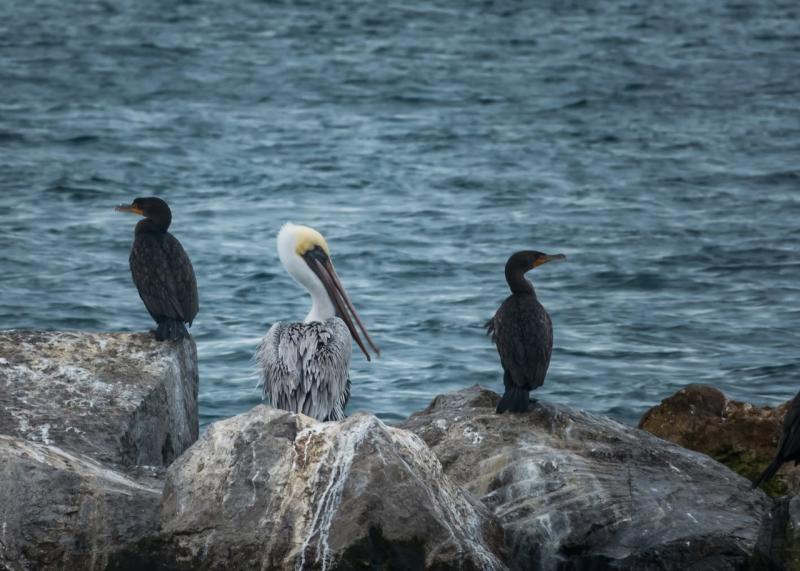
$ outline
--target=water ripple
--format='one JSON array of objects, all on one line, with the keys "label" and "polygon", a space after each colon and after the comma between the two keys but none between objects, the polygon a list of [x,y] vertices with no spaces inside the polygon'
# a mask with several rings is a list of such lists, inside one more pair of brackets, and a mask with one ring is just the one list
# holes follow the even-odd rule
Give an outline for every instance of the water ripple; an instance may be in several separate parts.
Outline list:
[{"label": "water ripple", "polygon": [[502,372],[481,326],[507,294],[502,269],[508,253],[521,248],[565,252],[568,262],[534,272],[537,289],[555,324],[555,354],[541,396],[634,422],[644,409],[688,382],[711,382],[737,398],[776,404],[797,391],[800,294],[798,156],[800,141],[798,12],[793,2],[574,3],[497,3],[424,0],[401,4],[290,2],[58,2],[33,0],[6,11],[0,22],[3,97],[0,108],[0,327],[142,330],[152,326],[130,281],[127,258],[134,220],[112,212],[113,205],[149,194],[163,195],[174,207],[173,229],[193,259],[200,285],[201,311],[192,329],[200,350],[202,423],[240,412],[260,402],[251,354],[273,320],[302,318],[308,299],[279,267],[273,236],[285,220],[312,224],[327,234],[342,278],[382,349],[383,357],[370,365],[354,352],[351,410],[370,409],[390,421],[400,420],[438,393],[479,382],[500,389]]}]

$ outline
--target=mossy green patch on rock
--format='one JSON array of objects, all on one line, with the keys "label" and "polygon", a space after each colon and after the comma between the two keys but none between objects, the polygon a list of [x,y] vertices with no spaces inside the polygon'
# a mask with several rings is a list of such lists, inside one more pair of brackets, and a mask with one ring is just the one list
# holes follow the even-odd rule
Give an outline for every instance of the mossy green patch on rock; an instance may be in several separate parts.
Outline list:
[{"label": "mossy green patch on rock", "polygon": [[[772,458],[757,455],[750,451],[729,445],[724,445],[705,453],[751,481],[758,477],[770,463]],[[764,492],[773,497],[778,497],[791,492],[790,485],[781,474],[778,474],[769,481],[764,483],[760,487]]]},{"label": "mossy green patch on rock", "polygon": [[787,530],[786,547],[784,554],[785,556],[785,567],[786,571],[800,571],[800,536],[798,536],[798,530]]}]

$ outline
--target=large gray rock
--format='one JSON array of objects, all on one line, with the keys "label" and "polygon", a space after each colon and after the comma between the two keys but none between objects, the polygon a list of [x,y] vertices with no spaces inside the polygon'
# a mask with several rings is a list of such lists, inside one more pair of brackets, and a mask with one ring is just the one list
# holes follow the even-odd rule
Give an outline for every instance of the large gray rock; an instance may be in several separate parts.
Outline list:
[{"label": "large gray rock", "polygon": [[800,571],[800,496],[786,496],[776,500],[770,513],[764,519],[755,554],[751,563],[751,569],[755,571]]},{"label": "large gray rock", "polygon": [[320,423],[307,417],[259,405],[247,413],[211,425],[198,442],[169,468],[161,512],[161,534],[114,558],[112,569],[414,569],[503,569],[503,533],[496,519],[480,504],[443,474],[438,460],[418,437],[408,432],[389,427],[373,416],[359,413],[340,423]]},{"label": "large gray rock", "polygon": [[199,429],[197,403],[198,377],[195,345],[191,339],[166,343],[156,342],[151,334],[64,332],[0,331],[0,434],[6,434],[82,453],[102,462],[128,466],[139,465],[166,466],[197,439]]},{"label": "large gray rock", "polygon": [[539,402],[527,414],[494,414],[499,396],[478,386],[437,397],[427,409],[412,416],[402,427],[419,434],[439,458],[447,475],[477,496],[499,516],[510,538],[516,568],[530,569],[743,569],[753,553],[763,515],[767,513],[771,502],[762,492],[749,490],[749,482],[707,456],[677,446],[604,417]]},{"label": "large gray rock", "polygon": [[135,480],[91,460],[54,447],[0,434],[0,569],[11,571],[85,570],[89,571],[105,569],[109,553],[127,542],[135,541],[158,527],[160,482],[144,474]]}]

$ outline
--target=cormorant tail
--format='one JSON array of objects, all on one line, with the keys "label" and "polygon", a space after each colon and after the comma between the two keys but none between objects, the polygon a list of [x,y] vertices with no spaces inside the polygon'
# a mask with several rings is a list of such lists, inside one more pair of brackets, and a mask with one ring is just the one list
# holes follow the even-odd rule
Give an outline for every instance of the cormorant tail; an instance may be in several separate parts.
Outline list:
[{"label": "cormorant tail", "polygon": [[527,412],[529,403],[529,390],[514,386],[507,387],[496,409],[497,414],[501,414],[507,411],[517,413]]},{"label": "cormorant tail", "polygon": [[161,341],[170,340],[172,341],[184,338],[188,338],[190,335],[183,322],[178,320],[168,319],[159,323],[155,332],[156,340]]},{"label": "cormorant tail", "polygon": [[779,469],[780,469],[784,462],[780,457],[776,457],[758,478],[754,481],[752,485],[752,489],[756,489],[758,486],[772,478]]}]

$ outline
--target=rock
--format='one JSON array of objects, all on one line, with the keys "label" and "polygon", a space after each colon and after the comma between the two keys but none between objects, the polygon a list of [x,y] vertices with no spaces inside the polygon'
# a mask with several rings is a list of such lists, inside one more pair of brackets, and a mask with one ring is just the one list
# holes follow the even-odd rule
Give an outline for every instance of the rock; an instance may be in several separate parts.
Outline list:
[{"label": "rock", "polygon": [[[782,427],[782,420],[790,402],[777,407],[757,407],[747,403],[728,400],[723,393],[716,388],[692,383],[644,414],[638,427],[659,437],[687,448],[707,454],[752,481],[761,473],[775,456]],[[761,487],[768,493],[775,496],[787,493],[800,493],[800,468],[788,462],[773,479]]]},{"label": "rock", "polygon": [[172,570],[243,569],[503,569],[503,533],[496,519],[479,503],[445,476],[437,459],[416,435],[387,426],[370,414],[358,413],[339,423],[319,423],[313,419],[260,405],[244,414],[211,425],[198,442],[168,469],[161,514],[161,533],[112,559],[111,569],[168,569]]},{"label": "rock", "polygon": [[755,553],[750,568],[755,571],[778,570],[796,571],[800,570],[800,496],[786,496],[776,500],[771,511],[764,520]]},{"label": "rock", "polygon": [[59,447],[86,455],[102,462],[125,466],[144,465],[167,466],[197,439],[199,428],[197,402],[198,378],[195,344],[190,338],[174,343],[157,343],[151,334],[11,331],[0,331],[0,433]]},{"label": "rock", "polygon": [[157,480],[143,475],[138,481],[107,468],[95,461],[70,453],[59,448],[0,434],[0,568],[8,571],[37,570],[100,570],[105,568],[110,551],[129,541],[135,541],[158,526],[160,485]]},{"label": "rock", "polygon": [[0,335],[0,552],[0,568],[12,570],[35,569],[105,569],[111,552],[151,534],[158,525],[162,482],[158,468],[167,465],[196,440],[198,431],[196,352],[193,340],[176,343],[156,343],[151,335],[2,331]]},{"label": "rock", "polygon": [[447,475],[480,498],[500,518],[509,538],[515,568],[529,569],[742,569],[754,551],[762,518],[767,512],[771,502],[762,492],[749,490],[749,482],[705,455],[682,448],[610,419],[538,401],[529,413],[496,415],[494,409],[500,396],[477,386],[437,397],[427,409],[412,416],[402,427],[418,434],[438,456]]}]

